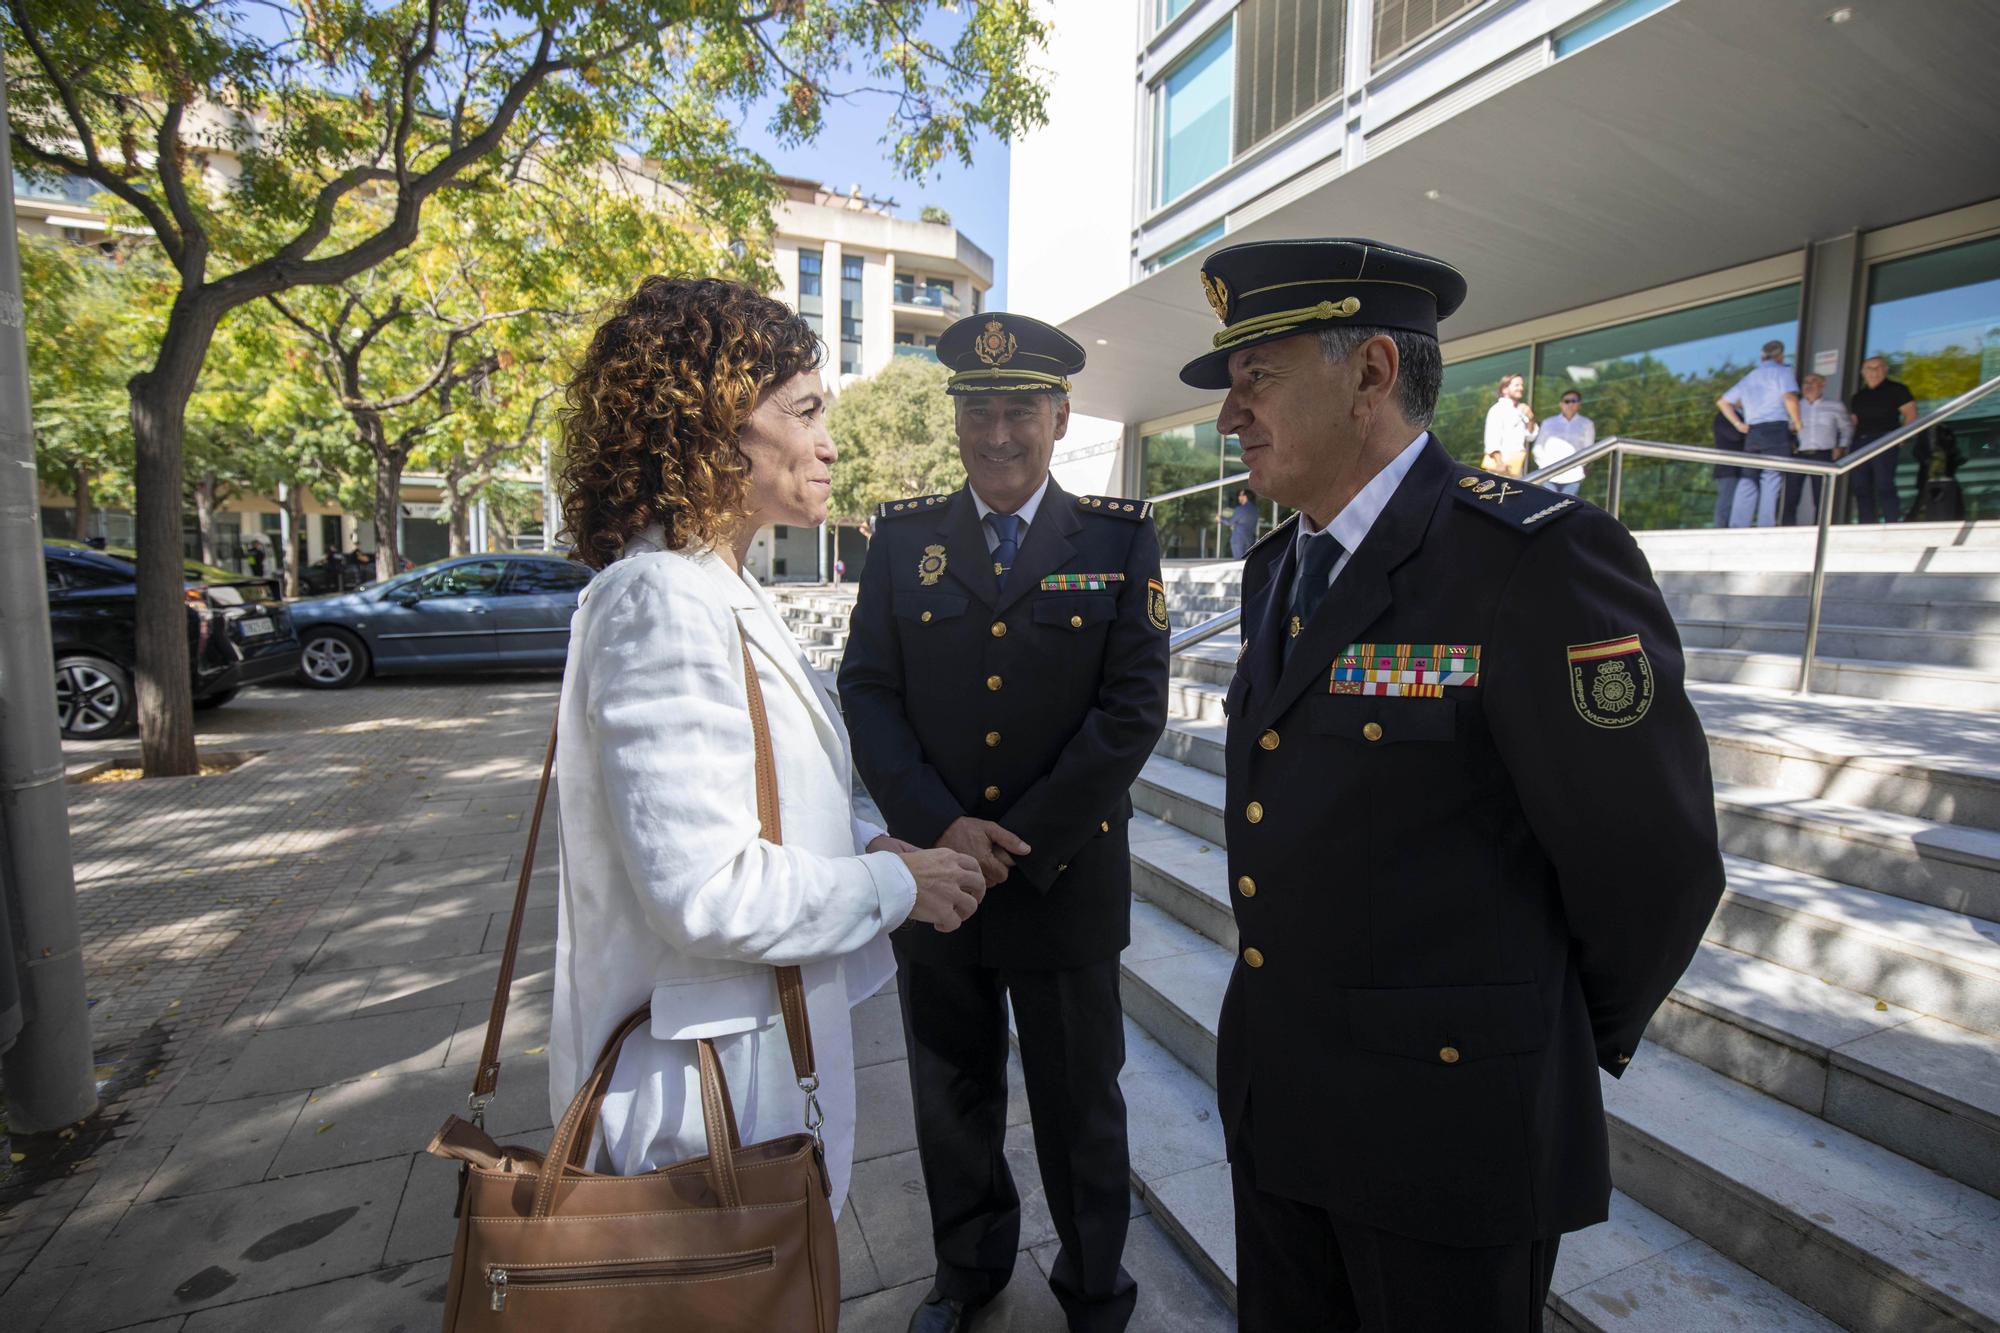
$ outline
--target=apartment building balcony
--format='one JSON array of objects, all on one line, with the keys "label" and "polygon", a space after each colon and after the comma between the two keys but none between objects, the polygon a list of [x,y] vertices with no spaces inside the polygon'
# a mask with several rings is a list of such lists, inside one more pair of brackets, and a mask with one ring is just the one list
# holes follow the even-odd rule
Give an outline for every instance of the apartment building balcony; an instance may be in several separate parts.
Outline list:
[{"label": "apartment building balcony", "polygon": [[951,289],[930,283],[897,281],[893,284],[892,299],[898,316],[915,316],[917,322],[929,326],[940,327],[957,319],[964,312],[961,298]]}]

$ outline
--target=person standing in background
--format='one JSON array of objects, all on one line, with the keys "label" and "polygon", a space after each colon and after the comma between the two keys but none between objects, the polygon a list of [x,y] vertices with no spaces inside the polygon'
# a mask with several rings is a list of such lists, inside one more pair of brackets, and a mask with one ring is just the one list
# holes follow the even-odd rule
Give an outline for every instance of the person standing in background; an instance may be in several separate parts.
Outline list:
[{"label": "person standing in background", "polygon": [[[1853,435],[1852,420],[1846,406],[1836,399],[1825,398],[1825,377],[1815,373],[1801,379],[1802,397],[1800,407],[1802,428],[1796,456],[1822,462],[1836,462],[1846,451]],[[1790,474],[1785,479],[1781,523],[1788,526],[1796,524],[1801,496],[1809,487],[1813,497],[1816,519],[1823,500],[1825,478],[1811,474]]]},{"label": "person standing in background", "polygon": [[[1576,390],[1567,390],[1560,397],[1560,417],[1543,422],[1539,427],[1533,449],[1536,467],[1548,467],[1590,447],[1596,442],[1594,421],[1580,413],[1580,393]],[[1551,490],[1574,496],[1579,492],[1586,470],[1580,466],[1562,471],[1546,484]]]},{"label": "person standing in background", "polygon": [[[1716,494],[1713,527],[1719,530],[1730,528],[1737,490],[1745,470],[1732,464],[1714,467]],[[1713,443],[1717,449],[1734,453],[1742,453],[1745,441],[1744,434],[1729,419],[1726,413],[1718,411],[1712,421]]]},{"label": "person standing in background", "polygon": [[[1852,394],[1848,404],[1854,429],[1853,447],[1856,451],[1917,418],[1916,398],[1903,383],[1889,378],[1886,360],[1880,356],[1870,356],[1861,365],[1864,387]],[[1899,497],[1895,477],[1900,445],[1862,464],[1854,473],[1853,489],[1861,523],[1894,522],[1899,518]]]},{"label": "person standing in background", "polygon": [[1255,542],[1259,519],[1255,498],[1247,488],[1237,490],[1235,504],[1222,517],[1221,522],[1230,529],[1231,559],[1241,559]]},{"label": "person standing in background", "polygon": [[[1784,343],[1774,339],[1763,344],[1761,362],[1717,400],[1717,407],[1745,437],[1745,455],[1789,456],[1792,450],[1792,435],[1800,431],[1798,384],[1791,369],[1783,361]],[[1739,483],[1729,527],[1776,526],[1783,473],[1775,468],[1746,468]]]},{"label": "person standing in background", "polygon": [[1536,438],[1537,430],[1533,410],[1524,402],[1525,380],[1520,374],[1508,374],[1499,379],[1497,399],[1489,409],[1484,426],[1484,448],[1481,467],[1488,471],[1518,478],[1523,473],[1528,444]]}]

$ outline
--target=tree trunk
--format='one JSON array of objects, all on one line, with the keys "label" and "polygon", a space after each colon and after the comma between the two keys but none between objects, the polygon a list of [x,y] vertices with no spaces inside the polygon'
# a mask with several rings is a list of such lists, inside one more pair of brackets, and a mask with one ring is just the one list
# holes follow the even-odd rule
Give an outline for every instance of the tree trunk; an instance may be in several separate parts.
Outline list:
[{"label": "tree trunk", "polygon": [[376,534],[376,569],[378,577],[387,577],[401,571],[401,561],[397,534],[402,474],[407,460],[407,451],[378,444],[376,448],[375,507],[374,522]]},{"label": "tree trunk", "polygon": [[287,530],[282,539],[289,541],[289,548],[284,553],[284,589],[286,598],[296,598],[304,594],[302,578],[305,561],[304,536],[304,488],[296,483],[287,486],[283,500],[288,516]]},{"label": "tree trunk", "polygon": [[214,539],[217,485],[215,474],[210,471],[197,480],[194,490],[199,557],[203,564],[217,565],[216,543]]},{"label": "tree trunk", "polygon": [[470,550],[468,501],[457,493],[451,479],[447,476],[445,486],[446,501],[448,508],[448,528],[449,554],[454,557],[468,554]]},{"label": "tree trunk", "polygon": [[189,775],[198,771],[193,728],[189,626],[181,545],[185,410],[221,315],[183,293],[175,302],[153,367],[134,375],[129,384],[135,457],[137,715],[141,736],[142,769],[145,777]]},{"label": "tree trunk", "polygon": [[81,464],[72,464],[70,469],[75,499],[75,505],[71,535],[75,540],[84,541],[91,535],[91,528],[94,516],[89,470]]}]

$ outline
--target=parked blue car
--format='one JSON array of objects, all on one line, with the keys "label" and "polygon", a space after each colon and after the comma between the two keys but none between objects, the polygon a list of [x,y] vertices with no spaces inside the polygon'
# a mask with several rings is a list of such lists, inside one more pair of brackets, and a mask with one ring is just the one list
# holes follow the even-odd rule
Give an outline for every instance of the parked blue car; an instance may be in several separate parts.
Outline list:
[{"label": "parked blue car", "polygon": [[571,617],[592,571],[573,561],[548,553],[486,553],[430,563],[351,593],[301,599],[290,606],[291,618],[301,645],[299,676],[309,686],[327,689],[349,688],[368,676],[434,671],[562,668],[566,659]]}]

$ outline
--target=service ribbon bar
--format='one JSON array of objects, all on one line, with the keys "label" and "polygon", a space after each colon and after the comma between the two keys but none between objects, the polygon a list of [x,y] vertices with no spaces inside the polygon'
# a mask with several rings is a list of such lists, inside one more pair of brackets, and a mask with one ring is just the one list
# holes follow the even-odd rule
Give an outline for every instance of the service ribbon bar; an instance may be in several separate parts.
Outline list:
[{"label": "service ribbon bar", "polygon": [[1416,697],[1441,697],[1444,686],[1477,687],[1479,683],[1481,645],[1451,644],[1388,644],[1358,643],[1350,645],[1334,662],[1330,675],[1330,693]]},{"label": "service ribbon bar", "polygon": [[1119,573],[1089,573],[1055,574],[1044,577],[1039,584],[1041,590],[1066,592],[1081,591],[1103,591],[1124,580],[1126,575]]}]

